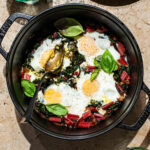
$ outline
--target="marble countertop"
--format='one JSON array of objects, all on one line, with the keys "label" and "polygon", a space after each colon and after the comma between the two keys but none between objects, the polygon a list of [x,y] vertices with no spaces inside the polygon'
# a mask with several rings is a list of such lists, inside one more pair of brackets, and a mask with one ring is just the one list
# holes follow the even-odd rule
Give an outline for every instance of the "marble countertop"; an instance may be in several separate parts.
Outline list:
[{"label": "marble countertop", "polygon": [[[150,118],[147,120],[140,130],[136,131],[129,131],[117,128],[115,128],[105,134],[91,139],[78,141],[70,141],[62,140],[47,136],[34,129],[28,124],[20,124],[19,121],[20,117],[15,109],[13,104],[8,93],[5,78],[3,75],[3,69],[5,65],[5,59],[0,55],[0,62],[1,66],[0,73],[0,84],[1,82],[0,91],[0,150],[56,150],[64,150],[68,148],[72,150],[92,150],[90,149],[99,150],[124,150],[128,147],[141,146],[146,147],[150,150]],[[131,31],[135,37],[140,47],[144,63],[144,81],[149,88],[150,86],[150,80],[149,76],[150,70],[150,63],[149,59],[150,55],[150,6],[150,0],[125,0],[127,1],[119,0],[92,0],[94,1],[86,0],[47,0],[47,4],[42,6],[36,5],[36,7],[25,8],[23,4],[16,5],[13,0],[0,0],[0,27],[9,16],[9,15],[15,12],[22,12],[34,15],[43,10],[44,9],[57,5],[69,2],[81,2],[97,6],[102,8],[110,12],[115,15],[126,24]],[[136,104],[131,112],[124,121],[127,123],[131,123],[135,122],[139,115],[145,107],[147,101],[147,97],[142,90],[140,96]],[[16,34],[21,28],[25,21],[21,20],[17,20],[12,26],[9,30],[4,39],[2,45],[4,49],[8,51],[14,38]]]}]

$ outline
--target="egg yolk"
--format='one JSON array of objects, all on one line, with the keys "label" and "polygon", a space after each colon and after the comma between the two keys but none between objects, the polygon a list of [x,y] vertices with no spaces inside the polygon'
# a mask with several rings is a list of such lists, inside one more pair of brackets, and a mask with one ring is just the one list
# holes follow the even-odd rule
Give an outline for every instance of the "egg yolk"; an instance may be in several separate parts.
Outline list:
[{"label": "egg yolk", "polygon": [[86,80],[86,82],[85,80],[82,86],[82,89],[84,94],[89,97],[93,95],[94,93],[98,91],[99,87],[99,82],[96,80],[95,80],[91,82],[90,80]]},{"label": "egg yolk", "polygon": [[95,41],[92,37],[88,36],[83,36],[83,37],[79,39],[79,50],[83,51],[84,52],[89,56],[94,56],[98,51],[98,49],[95,43]]},{"label": "egg yolk", "polygon": [[99,99],[102,99],[104,101],[103,105],[105,105],[113,101],[111,100],[113,99],[109,99],[107,96],[103,96]]},{"label": "egg yolk", "polygon": [[46,64],[49,59],[54,57],[54,51],[55,50],[52,49],[44,51],[39,62],[41,67],[44,68]]},{"label": "egg yolk", "polygon": [[59,103],[63,102],[62,101],[62,96],[60,92],[58,91],[53,90],[55,89],[49,89],[45,91],[44,94],[44,99],[46,100],[46,104]]}]

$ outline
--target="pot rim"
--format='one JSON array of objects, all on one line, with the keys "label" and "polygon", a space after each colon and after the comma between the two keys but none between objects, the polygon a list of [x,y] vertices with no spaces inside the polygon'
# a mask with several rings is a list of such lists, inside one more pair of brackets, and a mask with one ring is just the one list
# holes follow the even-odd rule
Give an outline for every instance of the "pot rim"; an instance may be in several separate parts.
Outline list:
[{"label": "pot rim", "polygon": [[[82,136],[76,135],[69,135],[59,134],[54,132],[48,131],[41,127],[37,122],[32,119],[31,118],[31,122],[29,122],[33,127],[46,134],[54,137],[57,138],[68,140],[78,140],[91,138],[97,136],[106,132],[112,129],[122,122],[123,120],[128,114],[129,113],[136,102],[139,96],[143,82],[143,62],[142,57],[138,44],[130,30],[129,30],[125,24],[114,15],[103,9],[99,7],[87,4],[76,3],[72,3],[68,4],[64,4],[53,7],[46,10],[42,12],[37,15],[32,17],[28,23],[23,26],[16,36],[12,44],[9,52],[8,59],[6,63],[6,80],[9,93],[12,100],[18,112],[23,116],[23,115],[21,112],[19,107],[25,112],[21,105],[19,106],[16,103],[10,88],[9,86],[10,84],[8,77],[9,71],[8,72],[9,64],[9,57],[17,39],[20,33],[33,21],[37,18],[53,10],[61,8],[62,10],[62,8],[66,9],[68,7],[73,7],[71,6],[80,7],[86,7],[81,9],[86,9],[88,10],[90,8],[95,9],[95,10],[104,12],[118,22],[118,26],[120,23],[120,28],[122,29],[123,27],[126,31],[126,36],[130,39],[132,39],[132,46],[134,42],[134,49],[136,48],[138,52],[137,52],[139,56],[138,56],[140,60],[141,65],[140,69],[138,73],[140,76],[140,80],[138,80],[137,86],[133,96],[131,99],[132,99],[132,104],[131,101],[129,105],[126,109],[118,119],[118,120],[112,123],[111,125],[107,126],[105,130],[103,131],[98,131],[88,134],[80,135]],[[93,10],[91,10],[94,12],[97,12]],[[128,32],[128,36],[127,34]],[[125,34],[125,31],[124,32]]]}]

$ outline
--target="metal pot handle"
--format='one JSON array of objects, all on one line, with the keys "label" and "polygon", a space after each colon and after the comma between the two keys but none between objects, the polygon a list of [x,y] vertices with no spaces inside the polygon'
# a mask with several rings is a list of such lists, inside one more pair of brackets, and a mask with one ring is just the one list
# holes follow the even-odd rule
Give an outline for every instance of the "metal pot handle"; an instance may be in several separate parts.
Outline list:
[{"label": "metal pot handle", "polygon": [[143,81],[142,89],[148,96],[149,100],[144,110],[141,114],[137,121],[133,124],[131,125],[129,125],[121,123],[117,126],[120,128],[121,128],[129,130],[138,130],[140,127],[141,129],[141,127],[149,116],[150,114],[150,89],[146,86],[144,82]]},{"label": "metal pot handle", "polygon": [[15,13],[13,14],[7,18],[7,19],[0,29],[0,53],[7,61],[8,53],[2,48],[1,44],[4,37],[8,30],[16,19],[19,18],[27,19],[28,21],[33,17],[25,14],[19,13]]}]

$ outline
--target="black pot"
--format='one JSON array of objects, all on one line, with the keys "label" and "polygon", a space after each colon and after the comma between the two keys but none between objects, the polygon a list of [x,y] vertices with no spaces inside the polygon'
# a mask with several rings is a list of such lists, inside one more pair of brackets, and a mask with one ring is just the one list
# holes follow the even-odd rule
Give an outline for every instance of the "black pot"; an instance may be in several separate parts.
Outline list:
[{"label": "black pot", "polygon": [[20,72],[21,66],[25,59],[28,52],[27,50],[32,44],[30,41],[30,37],[34,35],[38,36],[40,33],[45,34],[50,30],[50,26],[53,22],[59,18],[68,16],[74,17],[81,20],[90,18],[98,23],[102,23],[108,27],[120,39],[124,44],[127,50],[127,54],[128,60],[131,70],[131,84],[127,94],[127,97],[122,108],[118,112],[108,119],[100,124],[89,129],[69,129],[62,127],[56,126],[45,120],[40,118],[35,112],[33,115],[30,124],[37,129],[49,135],[59,138],[73,140],[90,138],[101,134],[106,132],[115,127],[118,127],[131,130],[136,130],[140,128],[149,116],[150,112],[150,100],[138,119],[133,125],[122,124],[123,120],[130,111],[134,105],[138,98],[141,90],[142,90],[150,97],[150,91],[147,87],[143,82],[143,63],[141,53],[135,39],[127,27],[117,18],[115,16],[100,8],[88,5],[82,4],[70,4],[66,5],[62,5],[45,11],[34,17],[19,13],[16,13],[10,16],[3,25],[0,30],[0,45],[8,29],[17,18],[23,18],[28,20],[28,22],[21,30],[16,37],[8,53],[0,46],[0,52],[6,60],[6,77],[8,89],[12,100],[17,109],[19,113],[23,116],[28,105],[25,103],[23,91],[20,84]]}]

